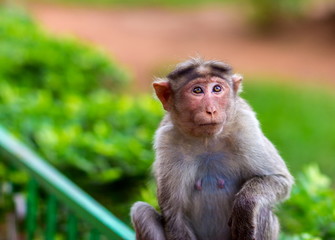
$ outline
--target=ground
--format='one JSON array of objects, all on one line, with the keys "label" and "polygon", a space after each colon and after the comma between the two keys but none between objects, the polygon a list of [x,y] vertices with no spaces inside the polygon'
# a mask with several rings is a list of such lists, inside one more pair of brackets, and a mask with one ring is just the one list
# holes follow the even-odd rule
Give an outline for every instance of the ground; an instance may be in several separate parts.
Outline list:
[{"label": "ground", "polygon": [[265,36],[261,36],[255,33],[245,17],[234,7],[211,6],[193,9],[128,8],[49,5],[40,3],[28,5],[28,10],[51,32],[62,35],[71,35],[91,43],[96,44],[109,53],[116,60],[132,72],[135,80],[134,90],[150,90],[154,74],[158,75],[172,65],[191,56],[201,56],[205,58],[222,60],[231,64],[236,71],[248,76],[276,76],[280,79],[299,79],[307,82],[315,81],[335,86],[335,36],[330,34],[325,25],[311,21],[306,21],[302,23],[290,23],[288,27],[274,29],[275,34]]}]

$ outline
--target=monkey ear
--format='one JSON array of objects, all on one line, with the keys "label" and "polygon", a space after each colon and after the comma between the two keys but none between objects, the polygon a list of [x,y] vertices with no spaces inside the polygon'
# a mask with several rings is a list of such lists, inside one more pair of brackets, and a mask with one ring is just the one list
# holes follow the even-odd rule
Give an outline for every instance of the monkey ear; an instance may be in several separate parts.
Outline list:
[{"label": "monkey ear", "polygon": [[233,89],[235,93],[239,93],[242,92],[242,87],[241,83],[243,79],[242,75],[238,74],[234,74],[232,77],[233,83]]},{"label": "monkey ear", "polygon": [[154,82],[153,85],[155,92],[158,98],[161,102],[163,106],[163,108],[167,111],[169,111],[170,107],[169,98],[170,100],[171,92],[171,88],[169,82],[163,81],[159,82]]}]

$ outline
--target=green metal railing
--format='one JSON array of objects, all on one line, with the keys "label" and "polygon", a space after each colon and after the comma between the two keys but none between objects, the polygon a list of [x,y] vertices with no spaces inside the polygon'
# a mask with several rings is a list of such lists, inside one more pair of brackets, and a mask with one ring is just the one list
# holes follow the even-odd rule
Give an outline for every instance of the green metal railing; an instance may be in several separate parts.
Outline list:
[{"label": "green metal railing", "polygon": [[54,168],[17,140],[7,132],[4,128],[0,127],[0,149],[5,151],[12,157],[10,163],[21,169],[24,169],[31,177],[27,187],[26,201],[27,205],[26,224],[26,239],[31,240],[35,239],[37,228],[37,215],[39,204],[39,185],[47,194],[45,208],[46,208],[44,234],[44,239],[49,240],[55,239],[57,228],[57,212],[59,203],[68,209],[67,218],[65,222],[65,239],[72,240],[76,240],[80,239],[78,233],[78,220],[83,221],[90,225],[89,236],[89,240],[96,240],[100,239],[100,235],[108,239],[113,239],[117,236],[127,240],[135,240],[135,234],[131,229],[73,183]]}]

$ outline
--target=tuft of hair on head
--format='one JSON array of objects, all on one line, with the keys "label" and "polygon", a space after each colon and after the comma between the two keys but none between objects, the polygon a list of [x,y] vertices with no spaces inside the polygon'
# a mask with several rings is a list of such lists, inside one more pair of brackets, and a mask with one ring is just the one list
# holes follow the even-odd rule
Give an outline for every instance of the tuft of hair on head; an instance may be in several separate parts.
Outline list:
[{"label": "tuft of hair on head", "polygon": [[229,65],[220,61],[215,60],[211,60],[207,61],[199,57],[195,57],[178,64],[177,63],[175,70],[166,76],[170,80],[174,80],[184,76],[193,71],[202,67],[211,69],[218,72],[227,74],[231,74],[233,68]]},{"label": "tuft of hair on head", "polygon": [[232,68],[230,65],[220,61],[214,60],[210,61],[205,62],[205,64],[210,66],[212,69],[212,70],[228,74],[231,74],[233,69]]},{"label": "tuft of hair on head", "polygon": [[168,79],[173,80],[174,80],[192,71],[198,67],[202,64],[203,60],[199,58],[192,58],[188,60],[187,60],[176,65],[175,69],[170,73],[167,76]]}]

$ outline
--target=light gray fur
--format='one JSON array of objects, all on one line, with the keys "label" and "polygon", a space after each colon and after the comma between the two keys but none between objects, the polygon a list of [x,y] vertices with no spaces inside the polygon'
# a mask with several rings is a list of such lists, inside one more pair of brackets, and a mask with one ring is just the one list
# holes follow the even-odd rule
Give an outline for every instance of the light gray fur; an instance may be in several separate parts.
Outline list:
[{"label": "light gray fur", "polygon": [[[153,167],[158,189],[158,198],[161,214],[157,213],[150,206],[143,203],[136,203],[132,209],[131,215],[137,234],[137,240],[157,239],[162,240],[228,240],[232,239],[243,240],[274,240],[278,239],[279,226],[278,221],[272,210],[275,204],[288,198],[293,180],[284,162],[273,145],[262,133],[254,112],[246,102],[237,95],[234,99],[233,110],[228,121],[219,135],[203,138],[188,136],[180,132],[171,119],[171,114],[167,112],[160,126],[156,131],[154,147],[157,155]],[[219,178],[224,180],[224,188],[219,189],[216,185]],[[203,187],[200,191],[194,187],[200,178]],[[227,225],[230,220],[231,226]]]}]

